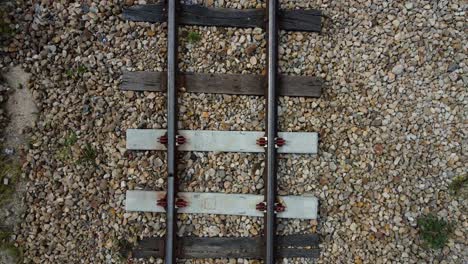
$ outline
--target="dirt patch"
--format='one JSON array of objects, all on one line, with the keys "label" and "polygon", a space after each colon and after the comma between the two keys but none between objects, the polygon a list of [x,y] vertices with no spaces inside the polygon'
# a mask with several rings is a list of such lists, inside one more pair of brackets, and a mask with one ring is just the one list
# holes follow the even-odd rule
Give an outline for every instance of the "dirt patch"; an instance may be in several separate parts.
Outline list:
[{"label": "dirt patch", "polygon": [[36,119],[38,110],[34,102],[31,91],[26,88],[26,86],[30,77],[28,73],[25,73],[20,67],[16,67],[9,70],[4,76],[5,79],[8,85],[13,91],[9,96],[9,98],[6,104],[6,110],[9,116],[10,121],[4,132],[5,140],[5,147],[6,147],[18,150],[26,143],[26,139],[23,133],[24,129],[31,126]]},{"label": "dirt patch", "polygon": [[21,182],[21,174],[22,154],[27,145],[28,141],[27,137],[23,132],[28,127],[32,126],[37,117],[38,111],[33,99],[32,93],[26,88],[29,80],[30,76],[19,67],[14,67],[2,75],[5,82],[3,85],[9,87],[8,99],[4,105],[4,109],[7,113],[9,122],[0,132],[4,139],[1,150],[0,159],[0,169],[2,197],[0,204],[0,224],[2,244],[0,248],[0,263],[15,263],[19,257],[21,250],[9,243],[9,239],[16,225],[20,220],[25,208],[22,202],[25,187],[24,182]]}]

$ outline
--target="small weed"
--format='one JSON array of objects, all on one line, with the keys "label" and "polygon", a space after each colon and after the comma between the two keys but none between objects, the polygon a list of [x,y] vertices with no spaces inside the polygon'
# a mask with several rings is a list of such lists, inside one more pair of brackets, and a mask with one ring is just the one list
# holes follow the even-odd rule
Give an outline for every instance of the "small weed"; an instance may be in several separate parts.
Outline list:
[{"label": "small weed", "polygon": [[60,149],[56,155],[58,159],[64,162],[64,161],[69,160],[72,158],[72,146],[76,143],[78,139],[76,133],[74,132],[70,132],[68,136],[65,139],[63,145]]},{"label": "small weed", "polygon": [[0,250],[4,251],[8,256],[14,259],[15,263],[22,263],[23,255],[23,250],[21,247],[17,247],[15,246],[11,243],[5,243],[1,245],[0,246]]},{"label": "small weed", "polygon": [[3,225],[0,229],[0,252],[1,250],[3,256],[6,256],[16,263],[21,263],[21,261],[23,257],[23,252],[22,248],[18,247],[16,247],[10,242],[11,240],[12,232],[8,230],[7,231]]},{"label": "small weed", "polygon": [[73,69],[67,69],[66,72],[67,77],[71,78],[72,77],[74,76],[74,72]]},{"label": "small weed", "polygon": [[83,65],[79,65],[78,67],[74,68],[67,69],[66,72],[67,77],[71,78],[76,77],[78,77],[82,75],[88,71],[88,69],[87,67]]},{"label": "small weed", "polygon": [[56,155],[57,159],[63,162],[64,162],[72,157],[71,148],[66,147],[62,147],[57,153]]},{"label": "small weed", "polygon": [[6,241],[10,238],[11,234],[11,232],[0,230],[0,242],[5,243],[5,241]]},{"label": "small weed", "polygon": [[122,239],[117,242],[119,255],[120,259],[123,260],[127,259],[132,249],[132,244],[128,240]]},{"label": "small weed", "polygon": [[452,182],[449,186],[450,192],[455,196],[457,196],[461,194],[465,196],[468,196],[468,176],[466,175],[462,176],[459,176],[454,178]]},{"label": "small weed", "polygon": [[65,140],[65,146],[69,146],[70,147],[74,145],[77,141],[78,140],[77,136],[75,132],[71,132]]},{"label": "small weed", "polygon": [[192,31],[190,33],[189,31],[187,38],[189,43],[196,43],[200,41],[201,40],[201,36],[198,32]]},{"label": "small weed", "polygon": [[76,73],[79,75],[81,75],[88,71],[88,70],[85,66],[81,65],[76,69]]},{"label": "small weed", "polygon": [[21,166],[15,161],[5,157],[0,156],[0,206],[5,201],[9,199],[14,192],[16,183],[17,183],[21,174]]},{"label": "small weed", "polygon": [[92,145],[88,143],[83,150],[82,155],[81,162],[89,162],[94,163],[97,156],[97,152],[96,151],[92,146]]},{"label": "small weed", "polygon": [[447,242],[450,235],[453,230],[453,226],[451,223],[437,217],[431,214],[418,218],[417,222],[419,227],[420,235],[426,246],[428,246],[434,249],[439,249],[444,247]]},{"label": "small weed", "polygon": [[14,35],[15,31],[10,25],[10,23],[7,18],[7,14],[5,11],[1,10],[0,11],[0,36],[5,37],[11,36]]}]

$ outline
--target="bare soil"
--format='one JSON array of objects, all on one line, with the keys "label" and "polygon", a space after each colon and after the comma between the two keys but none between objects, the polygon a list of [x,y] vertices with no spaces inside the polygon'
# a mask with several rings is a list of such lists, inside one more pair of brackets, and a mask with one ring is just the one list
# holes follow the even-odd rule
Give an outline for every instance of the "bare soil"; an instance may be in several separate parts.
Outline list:
[{"label": "bare soil", "polygon": [[[11,91],[8,97],[8,100],[4,106],[9,118],[9,122],[6,127],[2,127],[0,132],[4,138],[3,147],[1,151],[8,156],[9,161],[21,164],[21,154],[27,145],[28,141],[27,137],[23,132],[27,127],[31,127],[36,119],[38,111],[33,99],[31,91],[26,88],[30,77],[28,73],[24,72],[20,67],[14,67],[2,75],[6,82],[6,86],[10,87]],[[1,221],[0,226],[4,231],[12,231],[20,220],[25,208],[22,199],[25,189],[24,179],[20,178],[20,182],[16,184],[14,193],[11,198],[6,201],[0,208],[0,217]],[[8,264],[17,262],[16,254],[10,250],[1,249],[0,252],[0,263]]]}]

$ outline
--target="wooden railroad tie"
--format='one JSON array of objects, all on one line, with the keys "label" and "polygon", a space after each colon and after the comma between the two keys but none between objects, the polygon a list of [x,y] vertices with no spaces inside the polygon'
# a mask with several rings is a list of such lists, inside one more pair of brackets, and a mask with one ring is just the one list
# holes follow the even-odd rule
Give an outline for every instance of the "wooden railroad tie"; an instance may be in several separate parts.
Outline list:
[{"label": "wooden railroad tie", "polygon": [[[177,240],[175,250],[178,257],[182,259],[205,258],[247,258],[258,259],[262,258],[263,237],[182,237]],[[277,243],[277,251],[276,253],[278,258],[292,258],[296,257],[315,258],[319,257],[319,236],[314,234],[279,236]],[[135,258],[164,257],[164,239],[157,237],[141,239],[136,247],[129,254]]]},{"label": "wooden railroad tie", "polygon": [[[307,76],[278,76],[278,33],[279,29],[315,32],[321,32],[321,12],[314,10],[279,10],[278,0],[267,0],[267,9],[242,9],[210,8],[197,5],[181,5],[178,0],[168,0],[162,4],[135,6],[123,9],[123,18],[134,21],[167,22],[168,38],[167,72],[124,72],[121,90],[167,92],[167,129],[127,129],[127,150],[167,150],[167,188],[165,192],[128,190],[126,194],[125,210],[159,213],[166,213],[166,233],[164,238],[143,238],[128,256],[133,257],[163,257],[166,264],[176,263],[177,259],[200,258],[261,258],[268,264],[274,264],[278,257],[300,257],[315,258],[319,256],[319,237],[314,234],[298,234],[286,236],[276,236],[276,218],[318,219],[318,198],[310,196],[277,196],[277,153],[318,154],[318,134],[311,132],[278,132],[278,95],[291,96],[320,97],[323,82],[320,78]],[[177,66],[177,47],[178,25],[253,27],[264,27],[268,41],[267,58],[267,72],[266,76],[258,75],[179,73]],[[256,152],[265,154],[265,195],[177,192],[177,151]],[[201,131],[179,130],[177,126],[177,92],[212,93],[247,95],[264,95],[266,100],[266,131]],[[177,236],[177,213],[204,214],[224,214],[257,217],[264,217],[264,231],[262,236],[241,238],[231,237],[213,237],[205,238]]]},{"label": "wooden railroad tie", "polygon": [[[266,9],[240,9],[218,8],[205,7],[200,5],[191,5],[181,4],[178,16],[179,18],[178,22],[180,25],[203,26],[240,27],[240,28],[259,27],[264,28],[267,14]],[[321,12],[317,10],[281,10],[278,12],[280,29],[290,31],[321,32]],[[160,23],[167,21],[167,10],[164,3],[147,5],[136,5],[122,9],[124,19],[131,21],[143,22]]]},{"label": "wooden railroad tie", "polygon": [[[176,81],[179,92],[200,93],[225,94],[238,95],[251,95],[260,96],[264,95],[265,87],[261,84],[265,76],[259,75],[231,74],[225,74],[185,73],[181,73]],[[321,96],[323,82],[321,78],[306,76],[294,76],[282,75],[279,79],[279,88],[278,95],[292,97],[296,96],[317,98]],[[134,72],[124,71],[122,79],[121,90],[142,91],[165,92],[167,88],[167,74],[164,72],[154,72],[140,71]]]}]

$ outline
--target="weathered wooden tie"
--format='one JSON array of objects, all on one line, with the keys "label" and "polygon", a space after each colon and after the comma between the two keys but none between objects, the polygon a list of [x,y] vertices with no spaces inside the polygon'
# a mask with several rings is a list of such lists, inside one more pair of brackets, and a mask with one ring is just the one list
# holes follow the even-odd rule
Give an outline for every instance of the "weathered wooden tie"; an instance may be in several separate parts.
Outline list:
[{"label": "weathered wooden tie", "polygon": [[[189,5],[181,4],[179,7],[179,24],[183,25],[204,26],[242,27],[264,27],[267,19],[265,9],[240,9],[218,8],[207,7],[199,5]],[[278,12],[279,20],[279,27],[283,30],[292,31],[321,32],[321,12],[317,10],[282,10]],[[167,11],[164,3],[147,5],[137,5],[129,7],[123,9],[123,15],[124,19],[133,21],[159,23],[167,21]]]},{"label": "weathered wooden tie", "polygon": [[[204,258],[248,258],[259,259],[263,257],[263,250],[264,237],[182,237],[177,240],[176,245],[176,255],[181,259]],[[318,247],[319,243],[319,237],[315,234],[302,234],[298,235],[279,236],[276,245],[276,257],[281,258],[292,258],[296,257],[315,258],[319,256],[320,252]],[[153,237],[140,240],[137,247],[132,252],[132,257],[139,258],[160,257],[164,257],[164,238]]]},{"label": "weathered wooden tie", "polygon": [[[220,94],[247,95],[263,96],[265,88],[262,84],[264,77],[263,75],[229,74],[184,73],[180,73],[176,82],[177,87],[179,92]],[[320,97],[322,92],[323,80],[320,78],[308,76],[296,76],[280,75],[278,81],[278,95],[283,96],[291,96],[312,97],[316,98]],[[165,92],[167,82],[166,73],[158,72],[148,72],[144,71],[130,72],[127,71],[123,73],[122,82],[120,87],[122,90],[143,91]]]}]

